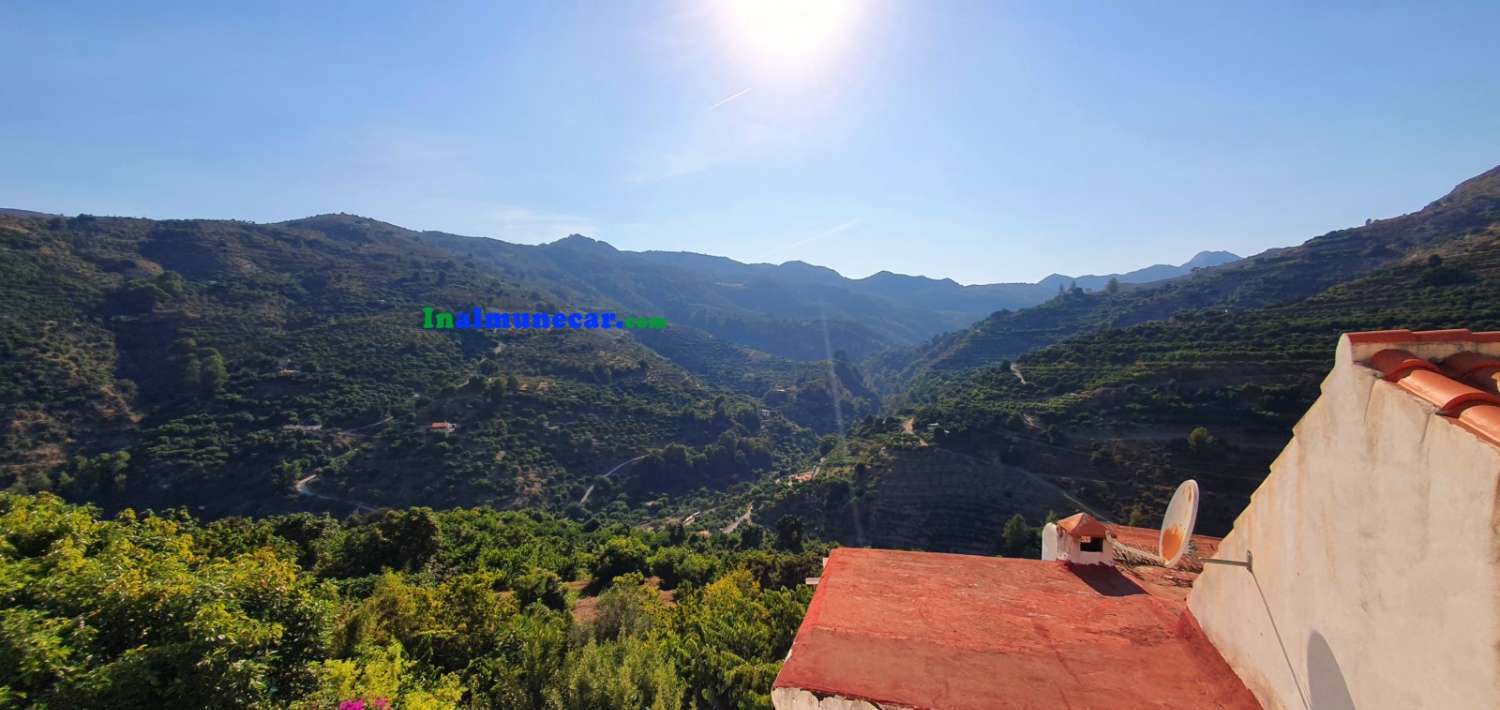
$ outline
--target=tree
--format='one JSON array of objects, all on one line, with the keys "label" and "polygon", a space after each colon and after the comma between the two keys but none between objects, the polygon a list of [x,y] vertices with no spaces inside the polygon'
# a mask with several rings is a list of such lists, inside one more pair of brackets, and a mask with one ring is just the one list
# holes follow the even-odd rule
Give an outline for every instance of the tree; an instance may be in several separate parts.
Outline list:
[{"label": "tree", "polygon": [[739,527],[739,549],[746,550],[752,550],[761,547],[764,541],[765,534],[765,530],[762,526],[748,522]]},{"label": "tree", "polygon": [[197,357],[189,355],[184,364],[182,374],[182,382],[185,388],[195,392],[201,387],[202,379],[202,371],[200,363]]},{"label": "tree", "polygon": [[222,355],[215,349],[206,350],[206,356],[201,365],[200,384],[205,393],[212,395],[222,389],[227,380],[227,369]]},{"label": "tree", "polygon": [[803,548],[803,538],[804,526],[802,520],[798,517],[790,515],[783,515],[775,524],[777,535],[777,547],[784,550],[795,552],[801,552]]},{"label": "tree", "polygon": [[1019,513],[1009,518],[1004,527],[1002,533],[1004,551],[1007,556],[1018,557],[1023,556],[1030,546],[1034,532]]},{"label": "tree", "polygon": [[148,282],[138,280],[131,283],[121,294],[121,304],[128,312],[145,314],[153,311],[157,305],[169,298],[168,294],[156,285]]},{"label": "tree", "polygon": [[615,577],[633,572],[648,572],[648,561],[649,550],[643,543],[633,537],[617,536],[608,540],[600,552],[592,569],[592,575],[597,585],[608,585]]},{"label": "tree", "polygon": [[617,577],[612,587],[599,595],[596,608],[597,612],[592,631],[595,640],[612,641],[645,633],[653,624],[653,617],[660,613],[661,603],[654,587],[646,584],[641,573],[631,573]]},{"label": "tree", "polygon": [[1190,433],[1187,438],[1188,445],[1190,450],[1195,453],[1204,453],[1216,444],[1216,439],[1210,433],[1206,427],[1200,426],[1193,429]]},{"label": "tree", "polygon": [[668,544],[674,546],[680,545],[687,540],[687,532],[685,527],[680,521],[672,521],[665,528],[666,536]]},{"label": "tree", "polygon": [[181,275],[173,271],[165,271],[158,276],[156,282],[159,287],[167,294],[174,297],[182,295],[185,289],[185,280]]},{"label": "tree", "polygon": [[534,603],[540,603],[552,609],[563,610],[567,608],[566,598],[560,577],[551,570],[534,568],[519,577],[511,584],[518,602],[524,606]]},{"label": "tree", "polygon": [[1105,288],[1106,293],[1111,294],[1117,294],[1120,289],[1120,283],[1117,277],[1111,277],[1108,281]]}]

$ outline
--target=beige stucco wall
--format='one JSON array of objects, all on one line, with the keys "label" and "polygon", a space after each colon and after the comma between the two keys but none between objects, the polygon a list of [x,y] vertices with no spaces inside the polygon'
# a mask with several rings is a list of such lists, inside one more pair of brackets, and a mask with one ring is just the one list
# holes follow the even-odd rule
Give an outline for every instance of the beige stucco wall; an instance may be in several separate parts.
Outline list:
[{"label": "beige stucco wall", "polygon": [[[1390,345],[1351,345],[1341,338],[1335,368],[1323,384],[1322,395],[1294,429],[1294,436],[1218,550],[1217,559],[1243,560],[1252,550],[1255,569],[1209,565],[1194,585],[1188,604],[1210,640],[1267,708],[1311,708],[1315,710],[1441,708],[1500,708],[1500,599],[1496,507],[1500,451],[1434,411],[1434,407],[1354,362]],[[1400,344],[1420,356],[1437,359],[1458,351],[1459,345]]]},{"label": "beige stucco wall", "polygon": [[808,691],[796,688],[777,688],[772,691],[773,706],[778,710],[913,710],[902,706],[873,704],[864,700],[848,698],[841,696],[830,696],[820,697]]}]

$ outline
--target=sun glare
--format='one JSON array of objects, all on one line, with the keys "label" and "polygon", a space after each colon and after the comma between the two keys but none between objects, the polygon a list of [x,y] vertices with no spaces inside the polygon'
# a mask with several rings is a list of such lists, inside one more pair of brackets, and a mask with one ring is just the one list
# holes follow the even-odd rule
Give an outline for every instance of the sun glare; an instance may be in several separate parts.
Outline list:
[{"label": "sun glare", "polygon": [[723,0],[722,19],[737,54],[760,70],[780,75],[806,75],[824,67],[850,39],[861,3],[857,0]]}]

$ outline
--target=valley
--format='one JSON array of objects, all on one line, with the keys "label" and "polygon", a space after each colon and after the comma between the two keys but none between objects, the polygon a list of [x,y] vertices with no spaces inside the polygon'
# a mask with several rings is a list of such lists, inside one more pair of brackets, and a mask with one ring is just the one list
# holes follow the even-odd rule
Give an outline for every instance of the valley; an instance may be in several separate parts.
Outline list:
[{"label": "valley", "polygon": [[[808,265],[749,265],[701,255],[623,252],[580,236],[537,247],[408,230],[355,216],[331,215],[271,225],[12,214],[3,217],[6,296],[32,319],[4,318],[5,474],[13,490],[52,490],[113,509],[181,506],[205,516],[327,510],[336,513],[418,505],[543,509],[657,525],[698,512],[695,523],[722,529],[755,500],[752,524],[794,514],[826,539],[972,551],[992,549],[999,524],[1015,513],[1038,524],[1049,510],[1086,509],[1122,521],[1147,515],[1182,477],[1204,483],[1206,529],[1221,531],[1243,503],[1313,396],[1337,332],[1357,329],[1442,327],[1460,312],[1471,327],[1488,327],[1496,280],[1496,172],[1491,170],[1421,211],[1237,261],[1228,256],[1167,281],[1065,288],[1030,308],[997,310],[968,328],[933,335],[934,312],[966,313],[976,288],[884,274],[857,281]],[[665,313],[671,328],[642,331],[440,331],[415,327],[420,304],[476,302],[523,311],[606,309]],[[950,521],[952,532],[913,538],[912,514]],[[820,308],[828,315],[820,324],[783,320]],[[966,505],[984,518],[964,522]]]},{"label": "valley", "polygon": [[1471,550],[1500,547],[1500,179],[1491,47],[1500,5],[1472,3],[1298,6],[718,0],[703,2],[387,4],[7,3],[0,10],[9,102],[0,117],[0,252],[0,707],[255,710],[720,710],[1085,708],[1500,707],[1495,560]]}]

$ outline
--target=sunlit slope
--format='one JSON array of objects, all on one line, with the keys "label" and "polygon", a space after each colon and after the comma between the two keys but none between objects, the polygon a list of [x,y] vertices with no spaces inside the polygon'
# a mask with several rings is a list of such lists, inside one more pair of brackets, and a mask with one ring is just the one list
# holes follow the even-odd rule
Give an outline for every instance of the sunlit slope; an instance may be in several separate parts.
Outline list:
[{"label": "sunlit slope", "polygon": [[[211,513],[275,510],[309,503],[292,492],[293,481],[318,472],[321,490],[378,503],[566,505],[599,473],[626,457],[675,441],[707,447],[727,433],[749,440],[779,461],[809,442],[801,430],[743,396],[707,385],[621,332],[509,333],[422,330],[421,308],[474,304],[521,310],[562,307],[541,285],[517,283],[421,243],[397,227],[346,216],[300,224],[0,216],[0,298],[15,306],[0,318],[0,406],[7,424],[0,453],[5,480],[114,505],[195,505]],[[460,429],[446,439],[426,430],[431,421],[454,421]],[[759,475],[747,467],[729,477]]]}]

